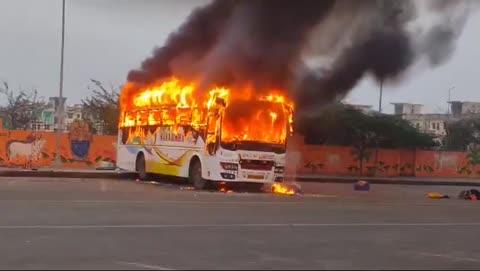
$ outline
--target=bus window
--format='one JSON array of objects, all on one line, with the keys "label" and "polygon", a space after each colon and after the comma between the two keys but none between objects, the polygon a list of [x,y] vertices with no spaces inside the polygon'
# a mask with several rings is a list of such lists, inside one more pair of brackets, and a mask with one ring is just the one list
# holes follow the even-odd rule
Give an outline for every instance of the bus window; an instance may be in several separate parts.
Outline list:
[{"label": "bus window", "polygon": [[176,121],[177,125],[179,125],[186,126],[191,124],[192,116],[192,112],[189,108],[185,109],[178,108],[177,110]]},{"label": "bus window", "polygon": [[161,125],[162,119],[161,111],[159,110],[151,110],[153,111],[149,111],[148,120],[148,125]]},{"label": "bus window", "polygon": [[217,147],[219,143],[219,138],[218,134],[220,126],[220,115],[219,113],[216,109],[214,112],[210,112],[208,117],[207,124],[207,136],[206,141],[207,143],[206,147],[209,154],[212,155],[216,152]]},{"label": "bus window", "polygon": [[162,125],[170,126],[175,125],[176,115],[176,109],[174,106],[173,108],[163,109],[162,110]]},{"label": "bus window", "polygon": [[121,140],[122,144],[126,144],[129,136],[130,131],[129,133],[130,128],[126,127],[122,128],[121,129]]},{"label": "bus window", "polygon": [[136,117],[136,126],[144,126],[148,125],[148,117],[149,119],[148,112],[146,111],[138,111]]}]

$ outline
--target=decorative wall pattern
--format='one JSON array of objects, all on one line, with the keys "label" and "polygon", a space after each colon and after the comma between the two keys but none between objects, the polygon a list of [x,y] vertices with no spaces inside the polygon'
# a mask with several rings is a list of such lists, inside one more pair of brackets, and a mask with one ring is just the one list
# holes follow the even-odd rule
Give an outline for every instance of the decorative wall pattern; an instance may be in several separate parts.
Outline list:
[{"label": "decorative wall pattern", "polygon": [[[332,175],[383,176],[454,177],[480,177],[480,149],[475,149],[468,152],[451,152],[396,149],[370,149],[366,152],[360,153],[352,147],[315,145],[305,145],[301,136],[294,136],[289,139],[287,147],[287,174],[295,175]],[[60,156],[63,168],[95,168],[115,165],[117,137],[92,135],[87,126],[81,123],[75,123],[70,131],[57,138],[57,134],[50,132],[18,131],[0,130],[0,166],[5,167],[37,168],[42,167],[52,167],[55,161],[57,142],[59,143]]]},{"label": "decorative wall pattern", "polygon": [[[393,177],[398,176],[439,177],[480,177],[480,149],[472,150],[468,152],[451,152],[418,150],[396,149],[370,149],[360,154],[355,148],[340,146],[308,145],[304,145],[303,137],[295,136],[289,139],[287,147],[287,161],[291,160],[294,165],[288,166],[290,173],[308,175],[334,175],[383,176]],[[288,156],[296,157],[290,160]]]},{"label": "decorative wall pattern", "polygon": [[85,123],[78,122],[73,124],[70,131],[59,136],[52,132],[18,131],[0,130],[0,166],[5,167],[15,167],[30,168],[49,167],[53,166],[56,158],[57,144],[63,168],[93,168],[111,166],[115,165],[116,155],[116,148],[117,136],[102,136],[92,135]]}]

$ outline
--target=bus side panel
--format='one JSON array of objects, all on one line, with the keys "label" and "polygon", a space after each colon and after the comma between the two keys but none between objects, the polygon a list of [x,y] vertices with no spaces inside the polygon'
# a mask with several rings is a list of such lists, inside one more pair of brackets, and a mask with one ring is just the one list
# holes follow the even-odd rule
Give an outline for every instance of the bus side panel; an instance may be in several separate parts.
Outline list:
[{"label": "bus side panel", "polygon": [[203,157],[202,166],[202,178],[209,180],[215,181],[216,180],[221,180],[220,175],[220,168],[219,160],[217,156],[215,156],[207,155]]},{"label": "bus side panel", "polygon": [[168,146],[162,145],[164,146],[157,146],[145,147],[146,151],[145,155],[146,159],[147,172],[151,173],[167,175],[181,177],[188,177],[188,171],[191,159],[194,155],[198,155],[198,150],[194,148],[184,148],[180,147]]},{"label": "bus side panel", "polygon": [[124,145],[120,143],[118,144],[117,145],[117,167],[124,170],[132,172],[135,172],[136,170],[135,166],[137,154],[144,149],[140,146],[128,145]]}]

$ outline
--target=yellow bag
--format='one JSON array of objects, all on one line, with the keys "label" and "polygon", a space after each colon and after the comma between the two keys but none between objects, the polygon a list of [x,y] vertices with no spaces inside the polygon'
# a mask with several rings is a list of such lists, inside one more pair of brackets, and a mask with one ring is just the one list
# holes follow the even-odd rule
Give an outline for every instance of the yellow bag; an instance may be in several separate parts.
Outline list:
[{"label": "yellow bag", "polygon": [[431,199],[438,199],[449,198],[448,195],[445,195],[441,193],[437,192],[429,192],[428,194],[427,192],[427,197]]}]

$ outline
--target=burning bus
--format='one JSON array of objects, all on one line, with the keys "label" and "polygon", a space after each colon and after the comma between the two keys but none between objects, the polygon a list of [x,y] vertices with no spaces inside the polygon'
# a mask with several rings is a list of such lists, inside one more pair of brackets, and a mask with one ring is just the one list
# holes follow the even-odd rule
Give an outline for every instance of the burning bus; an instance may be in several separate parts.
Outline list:
[{"label": "burning bus", "polygon": [[208,182],[235,182],[270,183],[283,181],[285,160],[286,138],[292,131],[293,104],[279,91],[256,91],[252,88],[247,87],[240,90],[221,87],[216,87],[202,92],[194,82],[182,82],[174,77],[148,86],[138,86],[132,83],[127,83],[122,91],[120,100],[121,112],[119,123],[119,132],[117,148],[117,164],[119,168],[138,173],[140,179],[144,179],[150,174],[161,174],[187,178],[198,189],[203,189]]}]

